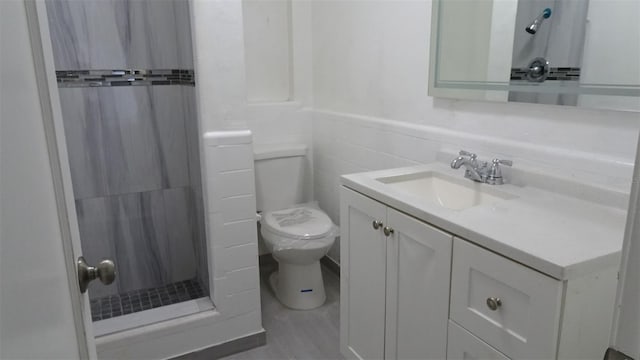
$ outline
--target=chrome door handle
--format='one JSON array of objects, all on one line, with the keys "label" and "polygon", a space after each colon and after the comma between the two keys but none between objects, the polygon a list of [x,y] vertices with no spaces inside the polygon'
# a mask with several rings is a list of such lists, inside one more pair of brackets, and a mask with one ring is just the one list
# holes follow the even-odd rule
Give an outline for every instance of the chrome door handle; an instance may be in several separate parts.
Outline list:
[{"label": "chrome door handle", "polygon": [[382,221],[374,220],[372,224],[373,228],[376,230],[380,229],[383,225]]},{"label": "chrome door handle", "polygon": [[78,280],[81,293],[86,292],[90,282],[98,278],[102,284],[107,285],[112,284],[116,277],[115,265],[112,260],[104,259],[95,267],[89,266],[83,256],[80,256],[77,261]]},{"label": "chrome door handle", "polygon": [[394,229],[388,226],[384,227],[383,231],[386,237],[387,235],[387,237],[394,233]]}]

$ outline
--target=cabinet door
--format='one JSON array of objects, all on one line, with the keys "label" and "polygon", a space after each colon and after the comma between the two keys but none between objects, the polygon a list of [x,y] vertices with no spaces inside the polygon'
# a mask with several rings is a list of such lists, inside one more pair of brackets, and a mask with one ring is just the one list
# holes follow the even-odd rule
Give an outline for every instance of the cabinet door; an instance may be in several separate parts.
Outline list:
[{"label": "cabinet door", "polygon": [[341,191],[341,213],[340,217],[341,227],[341,305],[340,327],[341,351],[347,358],[380,359],[384,356],[386,245],[386,238],[383,234],[382,228],[374,229],[373,221],[386,222],[386,206],[358,193],[343,187]]},{"label": "cabinet door", "polygon": [[508,360],[508,358],[498,351],[493,348],[452,321],[449,321],[448,343],[447,360],[462,360],[471,359],[494,360]]},{"label": "cabinet door", "polygon": [[447,332],[452,244],[452,236],[409,216],[388,207],[387,212],[387,223],[394,231],[387,244],[387,290],[385,359],[444,359],[446,355]]}]

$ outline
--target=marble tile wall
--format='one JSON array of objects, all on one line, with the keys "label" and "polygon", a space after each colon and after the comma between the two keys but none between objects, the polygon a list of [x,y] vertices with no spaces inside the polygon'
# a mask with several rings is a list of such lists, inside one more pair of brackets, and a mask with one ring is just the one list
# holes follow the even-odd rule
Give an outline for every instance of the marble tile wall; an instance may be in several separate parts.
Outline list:
[{"label": "marble tile wall", "polygon": [[[115,283],[109,286],[94,283],[90,287],[90,297],[94,298],[196,278],[208,287],[208,270],[199,154],[200,150],[195,102],[195,87],[177,85],[153,86],[59,88],[83,251],[88,261],[94,264],[104,257],[115,260],[118,273]],[[52,0],[46,3],[57,70],[154,69],[193,69],[188,0],[102,0],[98,1]]]},{"label": "marble tile wall", "polygon": [[190,185],[189,179],[182,86],[147,86],[120,88],[59,88],[75,195],[76,199],[88,198],[186,186]]},{"label": "marble tile wall", "polygon": [[194,230],[190,220],[195,215],[189,187],[179,188],[76,200],[76,206],[84,255],[89,263],[96,263],[105,257],[115,261],[118,275],[112,285],[106,286],[94,282],[89,287],[90,298],[95,298],[134,290],[154,287],[173,282],[194,278],[196,274],[195,253],[192,239]]},{"label": "marble tile wall", "polygon": [[193,68],[189,19],[188,0],[109,0],[89,1],[67,0],[51,0],[46,2],[53,46],[56,70],[103,69],[133,68],[148,69]]},{"label": "marble tile wall", "polygon": [[91,298],[151,287],[198,277],[206,289],[208,282],[207,255],[200,169],[198,133],[194,100],[194,88],[183,86],[120,88],[69,88],[59,89],[83,248],[88,261],[96,262],[105,257],[115,260],[119,273],[118,280],[111,286],[92,285],[90,293]]}]

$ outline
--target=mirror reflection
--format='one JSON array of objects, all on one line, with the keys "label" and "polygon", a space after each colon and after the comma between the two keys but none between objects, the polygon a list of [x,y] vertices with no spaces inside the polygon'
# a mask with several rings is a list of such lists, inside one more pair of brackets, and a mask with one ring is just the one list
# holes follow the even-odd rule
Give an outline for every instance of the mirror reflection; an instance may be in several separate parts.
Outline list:
[{"label": "mirror reflection", "polygon": [[640,111],[640,23],[637,18],[640,13],[640,1],[629,0],[434,0],[431,52],[430,94],[436,97],[549,104]]}]

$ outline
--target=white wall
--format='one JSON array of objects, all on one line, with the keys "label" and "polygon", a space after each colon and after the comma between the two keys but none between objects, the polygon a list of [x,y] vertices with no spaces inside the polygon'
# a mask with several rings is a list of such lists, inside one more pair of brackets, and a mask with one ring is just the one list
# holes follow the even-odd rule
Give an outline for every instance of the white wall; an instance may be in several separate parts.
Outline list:
[{"label": "white wall", "polygon": [[[488,58],[487,81],[507,83],[510,81],[510,73],[512,58],[514,39],[514,32],[518,1],[516,0],[503,0],[499,1],[493,1],[491,20],[491,30],[490,43],[488,49]],[[508,97],[508,91],[487,91],[485,97],[486,100],[501,101],[507,101]]]},{"label": "white wall", "polygon": [[[310,115],[308,108],[311,102],[311,51],[310,47],[311,27],[311,5],[308,1],[268,0],[261,6],[277,17],[268,21],[287,21],[289,29],[268,27],[269,32],[263,40],[279,46],[263,46],[256,34],[265,29],[266,18],[255,13],[261,8],[256,0],[243,10],[243,1],[218,1],[192,0],[191,5],[196,77],[196,86],[200,100],[198,109],[201,122],[201,133],[219,130],[251,129],[256,145],[283,142],[301,142],[310,144]],[[285,91],[273,82],[282,78],[289,75],[286,80],[290,95],[287,101],[278,101],[278,94]],[[263,68],[263,72],[278,70],[269,76],[255,78],[260,65],[256,60],[267,59],[269,67]],[[290,46],[289,54],[288,75],[284,66],[278,67],[278,60],[283,58],[287,42]],[[283,19],[284,8],[290,12],[289,19]],[[245,28],[248,36],[245,42]],[[243,15],[249,15],[245,20]]]},{"label": "white wall", "polygon": [[[248,95],[249,102],[246,107],[246,125],[253,133],[255,145],[283,143],[303,143],[311,147],[312,89],[311,16],[311,2],[304,0],[268,0],[267,3],[277,3],[271,6],[281,9],[287,5],[289,12],[289,32],[288,36],[290,61],[289,66],[290,96],[289,101],[271,101],[258,103],[251,101],[251,91]],[[282,54],[283,48],[270,48],[266,47],[255,53],[258,57],[277,57],[274,52]],[[284,41],[284,33],[279,33],[280,41]],[[245,28],[253,26],[251,24],[245,24]],[[279,76],[284,77],[285,73],[281,72]]]},{"label": "white wall", "polygon": [[[490,0],[482,0],[480,1],[459,1],[443,2],[440,6],[440,13],[442,17],[438,31],[440,37],[438,56],[438,69],[439,79],[446,81],[487,81],[487,74],[490,44],[492,35],[492,16],[494,1]],[[394,2],[387,2],[387,7],[394,7]]]},{"label": "white wall", "polygon": [[[640,1],[614,0],[590,0],[586,30],[583,62],[580,80],[582,84],[604,85],[611,84],[640,85],[640,39],[640,23],[638,19],[640,12]],[[599,107],[612,107],[640,111],[640,97],[617,97],[597,95],[581,95],[577,103],[582,106]]]},{"label": "white wall", "polygon": [[290,50],[291,44],[290,30],[291,20],[291,2],[287,0],[242,0],[243,14],[246,74],[247,84],[247,97],[250,102],[279,102],[291,100],[291,54]]},{"label": "white wall", "polygon": [[[640,126],[638,113],[588,110],[578,108],[531,104],[478,102],[435,99],[428,96],[427,91],[431,9],[431,1],[318,1],[313,3],[312,13],[314,108],[313,135],[315,158],[315,196],[334,220],[338,222],[338,176],[345,173],[434,161],[437,150],[456,151],[460,149],[475,151],[485,158],[495,156],[512,159],[516,167],[531,167],[599,184],[629,190],[638,131]],[[340,258],[335,246],[330,256]]]},{"label": "white wall", "polygon": [[241,129],[246,128],[246,121],[244,113],[246,102],[246,86],[242,13],[242,1],[222,1],[190,0],[192,36],[194,51],[194,64],[196,80],[196,88],[200,133],[218,130]]}]

